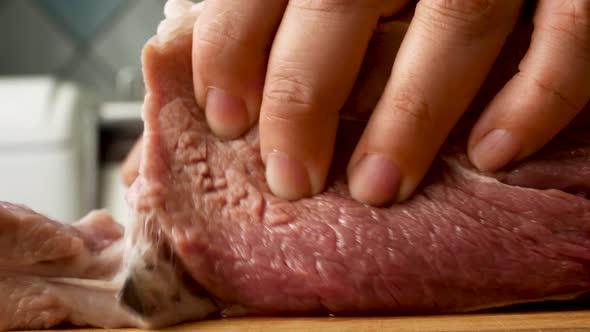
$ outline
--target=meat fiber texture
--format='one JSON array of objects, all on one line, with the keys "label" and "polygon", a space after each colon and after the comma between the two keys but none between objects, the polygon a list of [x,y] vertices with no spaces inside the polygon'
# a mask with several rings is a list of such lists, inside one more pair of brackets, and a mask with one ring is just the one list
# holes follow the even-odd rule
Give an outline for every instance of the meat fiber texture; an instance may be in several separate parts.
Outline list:
[{"label": "meat fiber texture", "polygon": [[471,109],[443,147],[417,194],[407,202],[379,208],[360,204],[349,198],[343,168],[386,81],[395,52],[407,27],[407,19],[383,23],[376,31],[353,91],[342,112],[335,157],[327,189],[317,196],[290,202],[272,196],[265,181],[256,127],[235,141],[221,141],[208,130],[203,111],[197,107],[193,92],[191,62],[192,28],[201,7],[183,0],[172,0],[166,5],[166,19],[142,51],[147,92],[143,112],[145,125],[138,176],[126,196],[134,214],[126,233],[103,211],[94,212],[72,227],[53,222],[25,208],[9,203],[0,204],[0,317],[0,329],[48,328],[63,322],[104,327],[156,327],[209,317],[244,315],[390,315],[456,313],[530,302],[573,299],[590,290],[590,129],[584,115],[538,154],[499,173],[480,173],[470,164],[464,153],[465,136],[474,116],[512,74],[523,52],[517,51],[530,37],[530,27],[522,26],[512,36]]}]

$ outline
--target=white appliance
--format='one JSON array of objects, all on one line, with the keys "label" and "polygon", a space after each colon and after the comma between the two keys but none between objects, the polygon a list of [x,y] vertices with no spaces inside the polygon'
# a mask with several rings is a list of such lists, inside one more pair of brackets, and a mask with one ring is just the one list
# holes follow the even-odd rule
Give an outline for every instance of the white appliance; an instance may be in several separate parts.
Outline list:
[{"label": "white appliance", "polygon": [[0,200],[23,204],[51,218],[72,223],[97,205],[98,144],[97,105],[75,85],[47,77],[9,78],[0,78]]}]

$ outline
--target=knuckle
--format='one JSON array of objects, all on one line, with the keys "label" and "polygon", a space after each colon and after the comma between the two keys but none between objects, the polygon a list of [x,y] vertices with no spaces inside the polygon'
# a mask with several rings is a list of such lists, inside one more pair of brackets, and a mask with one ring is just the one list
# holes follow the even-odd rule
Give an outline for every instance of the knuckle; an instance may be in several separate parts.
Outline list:
[{"label": "knuckle", "polygon": [[[290,3],[297,7],[308,10],[324,12],[339,12],[347,10],[354,7],[358,7],[359,1],[357,0],[297,0]],[[368,2],[373,2],[372,0]]]},{"label": "knuckle", "polygon": [[263,98],[266,101],[278,105],[289,105],[296,106],[297,109],[307,110],[313,108],[317,103],[317,99],[307,76],[302,70],[298,70],[291,67],[282,67],[269,73],[266,80]]},{"label": "knuckle", "polygon": [[564,26],[568,26],[581,29],[583,31],[588,31],[590,28],[590,1],[583,1],[576,0],[572,1],[564,1],[555,13],[559,23],[564,24]]},{"label": "knuckle", "polygon": [[417,94],[405,93],[400,93],[392,98],[389,103],[391,111],[390,113],[391,121],[403,121],[408,122],[417,127],[427,129],[432,129],[435,122],[433,111],[429,104],[418,96]]},{"label": "knuckle", "polygon": [[585,105],[579,103],[561,88],[550,81],[551,80],[537,78],[532,76],[526,76],[521,72],[516,75],[521,77],[526,80],[530,81],[534,87],[543,93],[549,95],[558,100],[560,100],[563,107],[560,107],[560,111],[564,113],[564,115],[568,116],[572,116],[578,113]]},{"label": "knuckle", "polygon": [[317,15],[327,15],[336,13],[336,14],[354,11],[373,14],[381,16],[400,8],[405,4],[405,0],[390,1],[374,0],[367,0],[363,1],[353,0],[289,0],[289,5],[305,11],[313,13],[313,12],[320,13]]},{"label": "knuckle", "polygon": [[209,49],[213,51],[218,52],[224,49],[229,45],[242,42],[245,37],[243,31],[245,30],[241,28],[241,14],[235,10],[227,10],[219,12],[207,17],[207,19],[199,20],[198,25],[198,30],[196,42],[198,43],[198,49]]},{"label": "knuckle", "polygon": [[434,10],[446,15],[461,16],[464,18],[480,18],[488,16],[498,5],[498,1],[494,0],[472,0],[468,1],[460,0],[429,0],[427,1],[422,1],[423,4]]},{"label": "knuckle", "polygon": [[517,2],[497,0],[423,0],[418,3],[416,11],[423,14],[416,17],[422,17],[423,22],[435,29],[458,30],[474,37],[478,37],[482,35],[486,35],[497,30],[498,22],[506,22],[507,14],[511,14],[510,7]]},{"label": "knuckle", "polygon": [[550,13],[552,19],[543,20],[535,19],[535,24],[541,27],[559,35],[566,35],[572,40],[576,41],[584,50],[590,54],[590,1],[571,0],[560,2],[556,9]]}]

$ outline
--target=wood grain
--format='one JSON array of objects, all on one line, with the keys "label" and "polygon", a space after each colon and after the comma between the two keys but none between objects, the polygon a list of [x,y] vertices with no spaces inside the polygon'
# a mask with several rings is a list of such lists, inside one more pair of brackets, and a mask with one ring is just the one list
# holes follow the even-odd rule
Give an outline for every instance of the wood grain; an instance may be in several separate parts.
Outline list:
[{"label": "wood grain", "polygon": [[[570,311],[526,313],[478,314],[439,316],[401,317],[343,318],[277,318],[255,317],[221,319],[197,322],[171,327],[163,330],[171,332],[221,332],[238,331],[251,332],[266,331],[289,332],[304,331],[315,332],[391,331],[418,332],[483,331],[487,332],[502,331],[533,332],[531,331],[549,332],[590,331],[590,309],[580,311]],[[59,330],[66,332],[72,331],[83,332],[96,332],[101,330],[83,329],[81,330]],[[143,330],[134,329],[112,330],[113,331],[138,332]]]}]

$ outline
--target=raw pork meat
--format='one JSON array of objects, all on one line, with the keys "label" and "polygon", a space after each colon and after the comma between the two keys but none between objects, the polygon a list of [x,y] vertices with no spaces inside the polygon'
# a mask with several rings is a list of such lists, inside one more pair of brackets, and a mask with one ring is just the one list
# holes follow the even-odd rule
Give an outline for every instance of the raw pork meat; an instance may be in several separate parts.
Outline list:
[{"label": "raw pork meat", "polygon": [[[201,7],[182,0],[174,0],[166,5],[167,20],[160,25],[158,35],[149,41],[143,52],[144,74],[147,87],[144,110],[145,130],[142,144],[139,173],[127,196],[135,215],[124,235],[105,212],[95,212],[71,227],[55,223],[23,207],[6,203],[0,204],[0,294],[5,300],[0,303],[0,329],[48,328],[61,322],[104,327],[156,327],[218,315],[386,314],[390,315],[462,312],[551,299],[572,299],[590,290],[590,201],[586,198],[590,187],[590,135],[587,125],[569,129],[535,157],[502,172],[487,174],[476,171],[466,159],[462,145],[469,114],[443,148],[418,194],[406,203],[380,208],[358,204],[349,197],[342,168],[386,80],[391,61],[407,25],[402,21],[385,23],[376,33],[354,90],[342,113],[336,156],[326,192],[311,198],[288,203],[271,195],[265,182],[256,128],[236,141],[222,142],[209,132],[202,111],[195,104],[192,85],[191,56],[192,26]],[[515,33],[473,107],[475,113],[512,73],[521,54],[510,49],[527,35]]]}]

